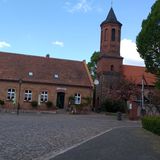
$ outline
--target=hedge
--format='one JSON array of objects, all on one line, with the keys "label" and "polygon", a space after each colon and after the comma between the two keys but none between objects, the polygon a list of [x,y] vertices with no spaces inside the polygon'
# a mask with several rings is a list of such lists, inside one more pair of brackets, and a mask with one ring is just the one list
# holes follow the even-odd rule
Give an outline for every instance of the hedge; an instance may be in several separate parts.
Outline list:
[{"label": "hedge", "polygon": [[142,124],[143,128],[152,132],[158,135],[160,135],[160,116],[146,116],[142,118]]},{"label": "hedge", "polygon": [[121,112],[125,113],[126,109],[126,103],[125,102],[120,100],[107,99],[103,102],[102,107],[102,111],[114,113],[119,112]]}]

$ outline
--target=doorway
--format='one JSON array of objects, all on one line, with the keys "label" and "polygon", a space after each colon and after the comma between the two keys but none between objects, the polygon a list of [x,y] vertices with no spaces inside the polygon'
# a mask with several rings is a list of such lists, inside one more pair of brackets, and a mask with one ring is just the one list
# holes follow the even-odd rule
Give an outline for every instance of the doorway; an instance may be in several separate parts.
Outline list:
[{"label": "doorway", "polygon": [[64,108],[65,94],[64,92],[58,92],[57,95],[57,100],[56,105],[59,109],[63,109]]}]

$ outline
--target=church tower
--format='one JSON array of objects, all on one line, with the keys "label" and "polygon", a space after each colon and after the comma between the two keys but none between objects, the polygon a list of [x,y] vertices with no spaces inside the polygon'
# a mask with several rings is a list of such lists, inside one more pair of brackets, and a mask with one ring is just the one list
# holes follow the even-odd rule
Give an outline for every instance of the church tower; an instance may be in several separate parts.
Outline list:
[{"label": "church tower", "polygon": [[111,8],[106,19],[100,24],[101,30],[100,51],[100,57],[97,66],[97,77],[99,81],[99,85],[97,87],[96,92],[96,96],[97,100],[96,100],[99,105],[108,97],[111,90],[117,87],[119,81],[121,76],[121,71],[123,60],[123,59],[120,55],[120,46],[121,34],[121,30],[122,24],[117,20],[116,16],[112,7]]}]

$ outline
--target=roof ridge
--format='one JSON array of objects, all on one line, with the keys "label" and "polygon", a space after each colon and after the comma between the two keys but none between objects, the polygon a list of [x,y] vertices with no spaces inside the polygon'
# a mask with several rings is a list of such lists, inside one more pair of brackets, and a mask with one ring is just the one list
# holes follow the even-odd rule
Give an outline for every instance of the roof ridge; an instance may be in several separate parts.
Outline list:
[{"label": "roof ridge", "polygon": [[23,53],[21,54],[22,53],[18,53],[10,52],[0,51],[0,54],[8,54],[12,55],[19,56],[32,57],[37,58],[50,59],[55,60],[66,61],[79,62],[80,63],[84,61],[75,60],[65,59],[51,57],[47,58],[46,56],[42,57],[44,56],[31,55]]}]

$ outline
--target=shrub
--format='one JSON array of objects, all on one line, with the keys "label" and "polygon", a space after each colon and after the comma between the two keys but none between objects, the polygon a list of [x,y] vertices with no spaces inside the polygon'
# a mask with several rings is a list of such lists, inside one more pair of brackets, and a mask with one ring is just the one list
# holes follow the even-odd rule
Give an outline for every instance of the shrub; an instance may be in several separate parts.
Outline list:
[{"label": "shrub", "polygon": [[38,104],[38,102],[36,101],[32,101],[31,104],[33,108],[37,108]]},{"label": "shrub", "polygon": [[44,104],[46,104],[47,108],[52,108],[53,104],[51,101],[48,101]]},{"label": "shrub", "polygon": [[0,105],[3,106],[4,105],[4,101],[2,100],[0,100]]},{"label": "shrub", "polygon": [[75,100],[75,97],[74,96],[70,96],[69,99],[69,104],[72,104],[70,105],[74,104]]},{"label": "shrub", "polygon": [[109,112],[113,112],[114,113],[119,112],[123,112],[124,114],[126,110],[126,106],[125,102],[120,100],[106,99],[102,105],[102,111]]},{"label": "shrub", "polygon": [[158,116],[146,116],[142,118],[142,124],[143,128],[148,130],[158,135],[160,135],[160,117]]}]

